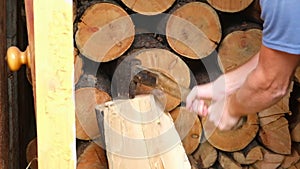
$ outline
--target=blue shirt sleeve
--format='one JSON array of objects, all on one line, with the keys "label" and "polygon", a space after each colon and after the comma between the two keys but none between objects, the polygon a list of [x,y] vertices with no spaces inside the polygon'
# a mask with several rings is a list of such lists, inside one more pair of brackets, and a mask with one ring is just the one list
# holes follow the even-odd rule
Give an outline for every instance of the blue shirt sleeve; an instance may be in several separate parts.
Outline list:
[{"label": "blue shirt sleeve", "polygon": [[262,9],[261,17],[264,21],[263,26],[263,35],[262,42],[266,47],[285,52],[293,54],[300,54],[300,0],[260,0],[261,9]]}]

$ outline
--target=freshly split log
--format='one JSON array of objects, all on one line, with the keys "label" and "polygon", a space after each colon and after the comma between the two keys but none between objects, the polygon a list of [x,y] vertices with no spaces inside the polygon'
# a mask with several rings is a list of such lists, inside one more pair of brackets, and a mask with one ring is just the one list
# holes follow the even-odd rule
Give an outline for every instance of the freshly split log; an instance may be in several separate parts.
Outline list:
[{"label": "freshly split log", "polygon": [[202,168],[208,168],[212,166],[216,161],[218,157],[218,153],[217,151],[209,142],[205,141],[206,142],[200,143],[200,144],[196,151],[193,154],[194,159],[197,161],[199,167]]},{"label": "freshly split log", "polygon": [[165,11],[172,6],[172,4],[176,1],[174,0],[162,0],[164,1],[158,0],[149,0],[145,1],[131,0],[121,0],[127,7],[138,13],[145,15],[154,15],[159,14]]},{"label": "freshly split log", "polygon": [[218,15],[213,8],[206,4],[201,2],[191,2],[184,5],[174,11],[169,18],[167,22],[166,31],[167,40],[172,49],[173,49],[179,54],[192,59],[199,59],[203,58],[207,56],[215,50],[217,46],[221,39],[221,26]]},{"label": "freshly split log", "polygon": [[237,0],[207,0],[208,3],[215,8],[220,11],[227,12],[232,12],[230,13],[242,11],[243,10],[247,8],[253,1],[254,0],[245,0],[241,1]]},{"label": "freshly split log", "polygon": [[225,131],[221,131],[213,124],[204,118],[203,118],[202,122],[205,136],[209,143],[218,149],[229,152],[237,151],[241,150],[247,146],[256,136],[259,128],[258,122],[258,118],[256,114],[252,114],[250,115],[249,115],[243,119],[243,124],[241,124],[242,126],[233,130]]},{"label": "freshly split log", "polygon": [[176,169],[186,169],[191,168],[190,164],[186,155],[178,134],[174,126],[172,118],[167,114],[158,106],[156,104],[152,95],[140,95],[133,99],[125,100],[116,100],[97,107],[97,113],[103,114],[103,122],[108,162],[110,169],[137,168],[148,169],[156,168],[165,169],[169,168]]},{"label": "freshly split log", "polygon": [[[282,154],[290,154],[291,152],[291,139],[288,126],[288,121],[284,118],[286,117],[282,117],[277,120],[268,124],[261,126],[259,133],[259,137],[263,145],[267,147],[269,149],[277,153]],[[270,140],[274,140],[275,141],[270,141]]]},{"label": "freshly split log", "polygon": [[77,169],[108,169],[108,164],[105,152],[97,143],[93,142],[86,142],[88,143],[81,144],[77,150],[77,154],[78,158],[77,163]]},{"label": "freshly split log", "polygon": [[[188,66],[180,58],[180,57],[169,51],[164,49],[159,49],[155,48],[153,49],[142,49],[128,55],[120,64],[117,68],[117,73],[120,68],[122,73],[124,72],[123,68],[123,64],[131,63],[133,59],[133,61],[137,61],[143,67],[150,69],[156,70],[169,77],[174,80],[175,83],[186,88],[188,88],[190,84],[190,72]],[[155,95],[160,93],[163,95],[159,97],[162,98],[166,101],[163,105],[166,111],[170,111],[177,107],[180,103],[183,98],[176,98],[170,94],[162,92],[156,90],[164,91],[164,89],[158,87],[161,86],[166,86],[163,84],[157,84],[158,88],[150,88],[144,85],[136,85],[136,94],[147,94],[151,93]],[[117,85],[117,86],[124,85],[118,83],[118,77],[119,76],[116,72],[112,81],[112,86]],[[176,94],[180,95],[182,94],[178,86],[178,90],[172,92],[176,93]],[[169,83],[167,82],[160,82],[163,83]]]},{"label": "freshly split log", "polygon": [[201,137],[202,137],[202,126],[198,117],[195,113],[189,111],[184,107],[179,107],[170,112],[170,113],[174,121],[175,127],[182,141],[186,154],[190,155],[191,154],[196,150],[199,145]]},{"label": "freshly split log", "polygon": [[294,148],[293,148],[291,153],[290,155],[286,155],[280,167],[286,169],[284,168],[288,168],[292,166],[297,163],[300,159],[300,156],[298,151]]},{"label": "freshly split log", "polygon": [[219,152],[218,159],[218,161],[222,167],[222,168],[227,169],[242,169],[242,166],[227,155],[224,153],[223,152]]},{"label": "freshly split log", "polygon": [[135,32],[133,23],[131,19],[124,9],[119,6],[115,4],[109,3],[104,3],[100,2],[92,5],[86,9],[83,15],[82,15],[78,24],[78,29],[76,33],[75,38],[76,44],[81,54],[92,60],[96,62],[107,62],[115,59],[121,56],[131,45],[134,39],[134,34]]},{"label": "freshly split log", "polygon": [[282,163],[284,159],[284,155],[278,154],[276,154],[272,152],[262,148],[263,154],[263,159],[258,161],[252,165],[256,169],[277,169]]},{"label": "freshly split log", "polygon": [[110,95],[106,92],[92,87],[87,87],[85,88],[81,88],[76,90],[75,93],[75,97],[76,125],[76,137],[79,139],[83,140],[87,140],[94,139],[100,136],[99,130],[96,117],[95,108],[97,104],[101,104],[105,102],[110,101],[111,99]]},{"label": "freshly split log", "polygon": [[263,154],[261,148],[262,147],[258,145],[256,141],[251,142],[246,148],[241,151],[234,152],[232,153],[233,159],[239,163],[240,164],[245,165],[249,165],[254,163],[259,160],[262,160],[263,158]]},{"label": "freshly split log", "polygon": [[31,169],[38,169],[38,163],[37,146],[37,138],[35,138],[31,140],[27,146],[26,151],[26,158],[27,162]]},{"label": "freshly split log", "polygon": [[228,28],[231,30],[227,30],[225,38],[221,41],[218,51],[219,55],[218,60],[220,67],[223,71],[223,72],[227,72],[234,69],[248,61],[248,60],[256,54],[257,54],[260,49],[261,45],[262,32],[258,25],[251,23],[252,24],[245,23],[243,24]]}]

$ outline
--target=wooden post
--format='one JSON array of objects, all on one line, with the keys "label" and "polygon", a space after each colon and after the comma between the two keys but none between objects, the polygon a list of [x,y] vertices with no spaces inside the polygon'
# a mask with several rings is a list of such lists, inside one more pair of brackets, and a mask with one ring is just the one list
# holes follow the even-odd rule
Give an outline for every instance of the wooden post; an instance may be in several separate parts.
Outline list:
[{"label": "wooden post", "polygon": [[6,1],[0,1],[0,17],[1,21],[0,28],[0,54],[1,58],[0,63],[0,112],[0,168],[3,169],[8,169],[9,159],[9,140],[8,133],[9,129],[8,120],[8,94],[7,89],[8,91],[7,67],[5,59],[6,53]]},{"label": "wooden post", "polygon": [[34,0],[33,4],[34,18],[35,60],[36,82],[36,109],[37,127],[38,149],[38,167],[42,169],[75,169],[76,165],[75,130],[75,114],[74,91],[73,87],[74,67],[73,42],[73,31],[72,0],[67,0],[63,1],[59,0],[45,1]]}]

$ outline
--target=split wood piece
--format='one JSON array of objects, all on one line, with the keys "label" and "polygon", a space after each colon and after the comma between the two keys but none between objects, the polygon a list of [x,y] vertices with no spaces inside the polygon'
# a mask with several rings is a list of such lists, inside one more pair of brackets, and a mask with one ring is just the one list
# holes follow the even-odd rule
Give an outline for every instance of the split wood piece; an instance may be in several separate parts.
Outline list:
[{"label": "split wood piece", "polygon": [[96,62],[107,62],[115,59],[121,56],[131,45],[134,39],[135,30],[134,29],[134,25],[130,17],[126,12],[126,11],[119,6],[111,3],[104,3],[100,2],[92,5],[86,9],[83,15],[82,15],[78,24],[78,29],[75,35],[75,40],[78,48],[81,54],[92,60]]},{"label": "split wood piece", "polygon": [[293,147],[292,152],[290,155],[286,155],[281,165],[280,164],[280,168],[284,168],[282,169],[288,168],[292,166],[297,163],[300,159],[299,152],[295,149]]},{"label": "split wood piece", "polygon": [[222,167],[222,168],[227,169],[242,169],[242,166],[231,158],[224,153],[223,152],[219,152],[218,159],[218,161]]},{"label": "split wood piece", "polygon": [[202,168],[208,168],[212,166],[216,161],[218,156],[218,152],[217,151],[209,142],[205,141],[206,142],[201,143],[197,149],[193,154],[194,159],[197,161],[199,167]]},{"label": "split wood piece", "polygon": [[208,3],[216,9],[223,12],[228,12],[232,13],[241,11],[247,8],[253,1],[254,0],[245,0],[241,1],[237,0],[225,0],[227,1],[221,0],[207,0]]},{"label": "split wood piece", "polygon": [[256,169],[277,169],[282,163],[284,159],[284,155],[272,153],[272,152],[267,150],[263,148],[262,147],[263,155],[263,159],[258,161],[252,165]]},{"label": "split wood piece", "polygon": [[282,117],[277,120],[268,124],[261,126],[259,133],[259,137],[263,145],[269,149],[277,153],[282,154],[290,154],[291,152],[291,139],[288,126],[288,121],[284,118],[286,117]]},{"label": "split wood piece", "polygon": [[127,7],[138,13],[145,15],[154,15],[159,14],[165,11],[172,6],[175,1],[176,0],[163,0],[165,1],[157,0],[149,0],[145,1],[131,0],[121,0]]},{"label": "split wood piece", "polygon": [[262,147],[258,145],[256,141],[252,141],[247,147],[241,151],[233,152],[232,155],[233,159],[239,163],[240,164],[245,165],[249,165],[254,163],[259,160],[262,160],[263,158],[263,154],[261,148]]},{"label": "split wood piece", "polygon": [[186,154],[189,155],[193,153],[197,148],[199,146],[200,140],[202,136],[202,126],[197,114],[194,113],[187,110],[186,108],[181,106],[177,108],[170,112],[171,115],[174,121],[175,127],[182,141]]},{"label": "split wood piece", "polygon": [[76,90],[75,93],[75,97],[76,125],[76,136],[78,139],[85,140],[89,140],[94,139],[100,136],[99,130],[96,117],[95,108],[97,104],[101,104],[105,102],[110,101],[111,99],[110,95],[106,92],[95,88],[89,87],[85,88],[81,88]]},{"label": "split wood piece", "polygon": [[37,146],[37,138],[35,138],[31,140],[27,146],[26,151],[26,158],[27,162],[31,169],[38,169],[38,163]]},{"label": "split wood piece", "polygon": [[174,126],[173,121],[170,115],[164,112],[156,104],[152,95],[140,95],[133,99],[125,100],[116,100],[97,107],[97,112],[101,112],[104,116],[104,128],[107,156],[110,169],[136,168],[151,169],[153,168],[166,169],[170,168],[175,169],[184,169],[191,168],[190,164],[186,155],[178,134]]},{"label": "split wood piece", "polygon": [[191,169],[198,169],[198,163],[197,162],[192,155],[188,155],[188,158],[191,165]]},{"label": "split wood piece", "polygon": [[179,54],[192,59],[200,59],[205,57],[212,53],[216,48],[220,41],[222,36],[221,25],[217,14],[213,8],[206,4],[201,2],[191,2],[184,5],[179,8],[172,13],[167,22],[166,31],[167,40],[171,48],[175,50]]},{"label": "split wood piece", "polygon": [[[163,49],[152,48],[154,49],[144,49],[138,50],[127,58],[125,61],[128,59],[136,59],[140,61],[141,66],[154,70],[158,71],[174,80],[175,84],[182,87],[189,88],[190,82],[190,73],[189,68],[181,58],[170,51]],[[163,96],[160,96],[160,98],[164,97],[166,101],[164,105],[166,111],[170,111],[177,107],[180,103],[183,97],[176,98],[167,93],[163,93]],[[136,88],[136,94],[147,94],[152,93],[154,94],[159,92],[153,88],[148,88],[144,85],[138,85]],[[175,91],[171,91],[179,95],[183,95],[182,91],[178,89]],[[168,82],[158,82],[161,83],[167,83],[169,84],[158,84],[158,86],[164,86],[169,85],[174,86]],[[157,89],[163,91],[165,89]]]},{"label": "split wood piece", "polygon": [[105,151],[98,145],[94,142],[88,142],[79,146],[78,150],[77,151],[78,155],[77,165],[77,169],[108,169],[108,164]]},{"label": "split wood piece", "polygon": [[300,80],[300,67],[299,65],[296,69],[294,76],[295,78],[295,82],[296,80],[299,84]]},{"label": "split wood piece", "polygon": [[252,114],[245,117],[244,116],[243,123],[240,127],[237,128],[232,130],[227,131],[223,131],[219,130],[216,126],[204,118],[202,119],[202,123],[205,137],[209,142],[210,144],[216,148],[224,151],[231,152],[242,150],[244,148],[256,137],[259,127],[258,122],[258,118],[256,114]]},{"label": "split wood piece", "polygon": [[83,67],[83,61],[81,57],[80,55],[79,57],[78,51],[75,47],[74,49],[74,84],[78,84],[77,83],[84,72]]},{"label": "split wood piece", "polygon": [[247,62],[252,57],[259,52],[261,45],[262,34],[262,30],[261,29],[253,28],[255,26],[247,26],[250,24],[245,24],[247,25],[242,25],[236,26],[231,29],[236,29],[230,33],[229,32],[221,42],[218,51],[219,52],[218,59],[219,65],[223,72],[228,72]]}]

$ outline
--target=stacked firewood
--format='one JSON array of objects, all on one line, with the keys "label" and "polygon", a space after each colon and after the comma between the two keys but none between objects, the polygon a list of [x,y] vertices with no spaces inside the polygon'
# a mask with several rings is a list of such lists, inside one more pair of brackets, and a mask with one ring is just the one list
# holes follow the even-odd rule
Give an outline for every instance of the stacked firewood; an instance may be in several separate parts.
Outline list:
[{"label": "stacked firewood", "polygon": [[[226,1],[218,0],[147,0],[143,1],[131,0],[76,0],[74,4],[74,44],[75,70],[76,132],[78,148],[78,161],[77,168],[82,169],[96,168],[101,169],[109,168],[105,150],[92,141],[104,137],[100,133],[95,111],[96,105],[102,104],[132,92],[136,95],[145,94],[155,94],[157,89],[143,84],[136,85],[134,89],[129,89],[127,82],[133,77],[123,69],[119,68],[125,61],[127,65],[134,66],[137,60],[139,65],[159,71],[174,80],[181,87],[190,88],[197,84],[202,84],[213,80],[221,74],[234,69],[248,60],[258,52],[261,44],[262,24],[258,0],[230,0]],[[164,93],[164,111],[172,117],[186,153],[193,169],[207,168],[242,169],[264,169],[281,168],[300,169],[300,105],[298,101],[299,80],[295,79],[288,94],[275,105],[261,112],[243,118],[234,130],[223,132],[217,129],[211,130],[207,129],[205,120],[187,111],[182,103],[182,98],[177,98],[168,93]],[[32,141],[28,148],[28,162],[36,157],[36,142]],[[126,91],[119,89],[125,86]],[[31,168],[37,168],[33,164]]]}]

